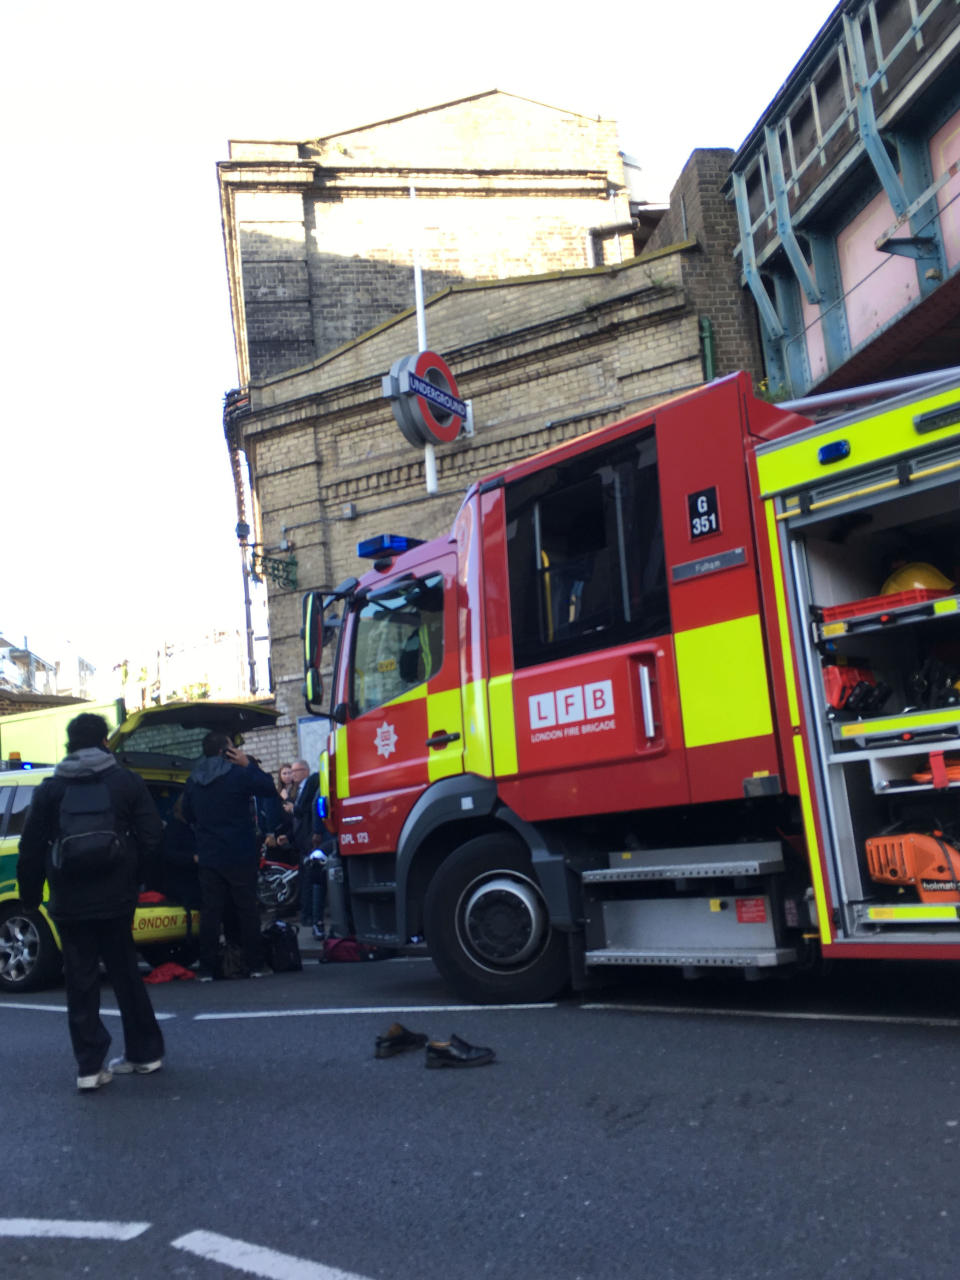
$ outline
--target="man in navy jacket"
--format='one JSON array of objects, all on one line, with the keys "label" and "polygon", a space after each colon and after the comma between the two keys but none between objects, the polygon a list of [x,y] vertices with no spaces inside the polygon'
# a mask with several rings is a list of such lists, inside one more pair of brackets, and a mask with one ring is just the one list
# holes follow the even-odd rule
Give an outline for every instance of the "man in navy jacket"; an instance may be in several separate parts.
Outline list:
[{"label": "man in navy jacket", "polygon": [[199,937],[201,980],[223,977],[218,944],[227,903],[232,902],[236,914],[246,970],[251,977],[262,975],[262,949],[256,888],[259,857],[259,846],[253,802],[255,798],[275,795],[274,780],[222,732],[210,732],[203,741],[203,756],[187,780],[183,806],[183,818],[194,828],[202,901],[201,924]]}]

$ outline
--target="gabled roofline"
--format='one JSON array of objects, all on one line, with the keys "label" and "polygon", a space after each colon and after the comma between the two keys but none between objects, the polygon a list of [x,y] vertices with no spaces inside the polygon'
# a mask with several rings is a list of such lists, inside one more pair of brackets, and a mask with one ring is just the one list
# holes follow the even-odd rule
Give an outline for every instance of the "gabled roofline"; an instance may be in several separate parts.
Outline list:
[{"label": "gabled roofline", "polygon": [[326,142],[345,135],[358,133],[438,111],[498,94],[509,97],[567,115],[573,115],[585,120],[602,121],[603,117],[565,109],[504,90],[494,88],[452,100],[407,112],[352,128],[339,130],[333,133],[304,140],[305,142],[313,144]]}]

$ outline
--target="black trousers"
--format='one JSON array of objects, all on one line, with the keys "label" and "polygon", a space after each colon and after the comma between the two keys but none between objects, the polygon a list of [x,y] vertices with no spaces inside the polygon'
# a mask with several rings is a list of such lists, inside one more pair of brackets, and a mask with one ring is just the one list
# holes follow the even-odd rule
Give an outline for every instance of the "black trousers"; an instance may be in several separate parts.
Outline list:
[{"label": "black trousers", "polygon": [[163,1057],[164,1042],[148,993],[139,974],[136,949],[132,939],[132,914],[104,920],[58,921],[63,958],[69,1029],[79,1075],[95,1075],[105,1061],[112,1040],[100,1016],[100,959],[104,963],[121,1015],[126,1057],[132,1062],[148,1062]]},{"label": "black trousers", "polygon": [[257,865],[253,861],[236,866],[214,867],[200,865],[199,870],[202,904],[199,944],[201,966],[215,976],[222,976],[219,946],[221,931],[228,908],[232,907],[246,968],[250,972],[260,969],[263,964],[259,909],[256,895]]}]

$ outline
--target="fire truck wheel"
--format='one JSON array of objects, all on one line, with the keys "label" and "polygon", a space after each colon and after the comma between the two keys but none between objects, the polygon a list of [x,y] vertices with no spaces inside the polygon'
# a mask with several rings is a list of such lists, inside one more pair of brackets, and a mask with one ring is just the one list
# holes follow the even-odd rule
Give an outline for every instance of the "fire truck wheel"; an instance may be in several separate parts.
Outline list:
[{"label": "fire truck wheel", "polygon": [[533,1001],[552,998],[570,981],[566,939],[550,927],[548,911],[522,844],[510,835],[487,834],[469,841],[445,859],[431,882],[424,905],[424,928],[430,953],[441,974],[464,997],[478,1002]]},{"label": "fire truck wheel", "polygon": [[36,991],[55,984],[61,972],[62,965],[60,952],[51,930],[40,913],[15,904],[0,909],[0,992],[14,993]]}]

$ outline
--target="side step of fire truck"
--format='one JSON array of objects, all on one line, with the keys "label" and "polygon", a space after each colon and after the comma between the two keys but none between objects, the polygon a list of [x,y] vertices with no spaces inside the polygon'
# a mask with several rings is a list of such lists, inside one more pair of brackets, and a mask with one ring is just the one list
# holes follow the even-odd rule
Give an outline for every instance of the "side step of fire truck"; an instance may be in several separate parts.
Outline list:
[{"label": "side step of fire truck", "polygon": [[628,965],[667,965],[685,968],[726,967],[756,970],[791,964],[798,959],[795,947],[783,944],[779,885],[785,865],[778,841],[688,848],[616,852],[608,854],[609,867],[581,872],[586,926],[585,966]]}]

